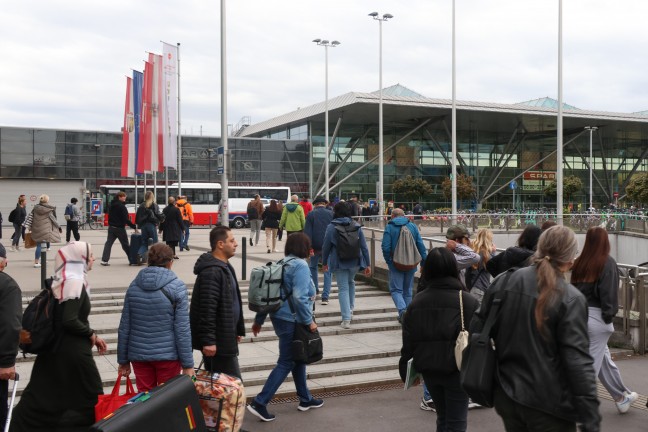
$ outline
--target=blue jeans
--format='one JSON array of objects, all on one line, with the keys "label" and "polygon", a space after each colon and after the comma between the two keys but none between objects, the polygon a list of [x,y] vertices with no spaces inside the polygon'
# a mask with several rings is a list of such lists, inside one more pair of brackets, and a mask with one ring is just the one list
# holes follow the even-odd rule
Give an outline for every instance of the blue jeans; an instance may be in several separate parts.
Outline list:
[{"label": "blue jeans", "polygon": [[[35,260],[40,260],[41,256],[41,246],[42,242],[36,242],[35,256]],[[50,242],[47,242],[46,247],[49,248],[50,248]]]},{"label": "blue jeans", "polygon": [[407,307],[411,303],[412,297],[412,292],[414,276],[416,269],[407,272],[403,272],[395,269],[393,266],[389,266],[389,288],[392,298],[400,316],[403,314]]},{"label": "blue jeans", "polygon": [[149,242],[153,244],[158,242],[158,238],[156,226],[150,223],[146,223],[140,228],[142,237],[142,243],[137,253],[142,256],[147,252],[149,246]]},{"label": "blue jeans", "polygon": [[350,269],[339,269],[335,271],[336,279],[338,286],[340,308],[343,321],[351,321],[351,312],[354,308],[355,298],[355,284],[354,279],[355,275],[358,271],[358,267]]},{"label": "blue jeans", "polygon": [[425,383],[434,401],[437,412],[437,432],[463,432],[467,430],[468,396],[460,386],[459,375],[458,371],[448,375],[426,374],[423,375]]},{"label": "blue jeans", "polygon": [[306,382],[306,364],[302,363],[295,363],[292,358],[292,352],[291,347],[296,323],[270,317],[274,330],[279,339],[279,357],[276,365],[271,372],[260,393],[255,397],[254,402],[266,407],[290,372],[292,374],[297,394],[301,402],[309,402],[312,398]]},{"label": "blue jeans", "polygon": [[423,386],[423,399],[427,401],[431,399],[431,396],[424,381]]},{"label": "blue jeans", "polygon": [[[318,277],[318,265],[321,260],[321,253],[316,252],[315,255],[311,256],[309,265],[311,273],[311,277],[315,286],[317,294],[319,292]],[[331,289],[331,272],[324,272],[324,285],[322,293],[322,299],[328,299]]]},{"label": "blue jeans", "polygon": [[189,221],[187,221],[183,220],[183,229],[182,238],[180,244],[180,249],[181,251],[185,248],[187,247],[189,238],[190,236],[190,225]]}]

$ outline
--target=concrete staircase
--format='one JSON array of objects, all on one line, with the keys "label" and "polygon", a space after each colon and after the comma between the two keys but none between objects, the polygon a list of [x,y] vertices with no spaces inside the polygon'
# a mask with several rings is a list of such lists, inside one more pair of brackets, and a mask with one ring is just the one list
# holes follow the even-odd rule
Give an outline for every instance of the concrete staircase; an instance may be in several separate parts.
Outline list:
[{"label": "concrete staircase", "polygon": [[[396,318],[397,314],[389,294],[365,283],[357,282],[355,308],[351,329],[342,329],[336,284],[334,282],[329,305],[323,306],[317,301],[316,314],[325,352],[323,360],[307,367],[309,388],[314,393],[347,391],[354,389],[400,383],[397,367],[401,343],[401,328]],[[253,337],[250,331],[254,315],[247,307],[248,282],[242,281],[241,286],[247,335],[240,345],[239,359],[248,398],[254,397],[260,390],[276,362],[278,355],[277,338],[268,319],[258,337]],[[92,292],[92,310],[90,318],[91,326],[108,342],[109,350],[101,357],[95,352],[95,357],[103,382],[105,392],[110,392],[117,376],[116,348],[118,328],[126,287],[98,289]],[[27,384],[34,362],[35,356],[24,357],[19,353],[16,366],[22,378],[19,384],[18,396]],[[291,397],[296,394],[290,375],[276,394],[281,398]],[[197,366],[202,355],[197,351],[193,351]],[[23,300],[24,307],[31,297],[26,296]]]}]

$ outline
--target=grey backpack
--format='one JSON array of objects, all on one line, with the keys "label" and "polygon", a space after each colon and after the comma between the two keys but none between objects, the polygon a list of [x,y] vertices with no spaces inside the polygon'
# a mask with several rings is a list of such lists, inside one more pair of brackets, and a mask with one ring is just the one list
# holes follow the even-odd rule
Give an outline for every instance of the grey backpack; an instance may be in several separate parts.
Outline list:
[{"label": "grey backpack", "polygon": [[399,236],[394,250],[392,259],[395,268],[400,271],[409,271],[416,268],[422,259],[411,231],[407,227],[407,225],[402,225]]}]

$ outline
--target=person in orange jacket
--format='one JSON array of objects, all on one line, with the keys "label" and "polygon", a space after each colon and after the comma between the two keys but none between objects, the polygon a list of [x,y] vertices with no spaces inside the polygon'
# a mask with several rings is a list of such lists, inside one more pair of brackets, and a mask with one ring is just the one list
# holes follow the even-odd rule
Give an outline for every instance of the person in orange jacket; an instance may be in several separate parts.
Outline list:
[{"label": "person in orange jacket", "polygon": [[190,228],[194,222],[194,216],[191,204],[187,200],[186,196],[182,195],[178,196],[175,204],[180,210],[182,217],[184,230],[183,228],[182,238],[180,244],[180,251],[186,250],[189,251],[188,241],[190,236]]}]

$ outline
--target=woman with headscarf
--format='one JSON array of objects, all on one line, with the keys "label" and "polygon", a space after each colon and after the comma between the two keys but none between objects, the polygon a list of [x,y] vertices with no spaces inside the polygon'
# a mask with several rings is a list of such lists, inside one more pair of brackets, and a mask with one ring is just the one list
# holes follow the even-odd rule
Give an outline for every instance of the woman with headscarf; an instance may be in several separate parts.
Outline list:
[{"label": "woman with headscarf", "polygon": [[148,391],[180,373],[182,368],[183,374],[194,375],[194,363],[191,345],[191,335],[189,323],[188,292],[185,285],[171,269],[174,259],[171,247],[158,242],[150,248],[148,266],[140,271],[126,292],[118,333],[118,348],[117,357],[120,373],[127,376],[131,373],[131,363],[135,374],[138,391]]},{"label": "woman with headscarf", "polygon": [[19,403],[14,410],[10,432],[37,432],[42,431],[69,432],[86,431],[94,422],[94,408],[97,402],[98,395],[103,393],[101,379],[92,354],[92,348],[96,347],[101,355],[107,350],[106,344],[89,325],[88,317],[91,309],[87,273],[92,267],[94,260],[90,244],[83,242],[72,242],[58,250],[56,257],[56,272],[52,285],[53,294],[58,301],[54,321],[58,333],[56,343],[50,352],[39,354],[35,361],[29,382],[22,395]]},{"label": "woman with headscarf", "polygon": [[62,229],[58,223],[56,217],[56,207],[49,204],[49,196],[44,194],[39,197],[39,203],[35,205],[31,212],[27,217],[24,223],[25,228],[30,232],[32,239],[36,244],[34,267],[37,268],[41,267],[40,259],[41,257],[41,243],[46,243],[49,251],[51,242],[55,243],[60,242],[60,236]]}]

